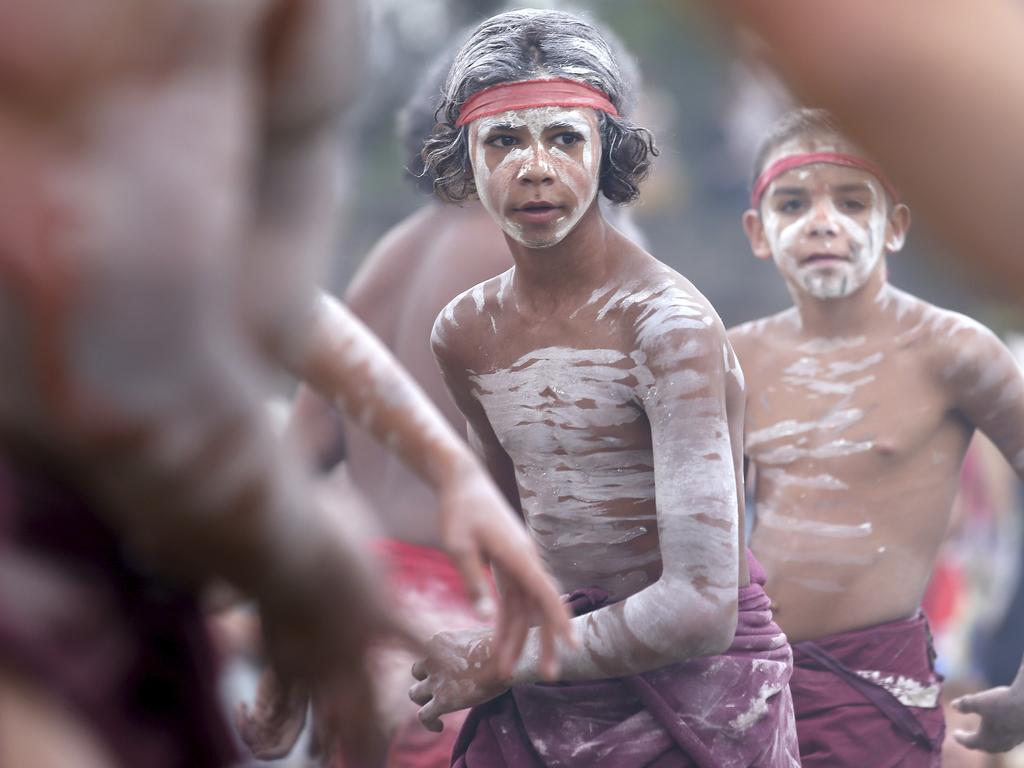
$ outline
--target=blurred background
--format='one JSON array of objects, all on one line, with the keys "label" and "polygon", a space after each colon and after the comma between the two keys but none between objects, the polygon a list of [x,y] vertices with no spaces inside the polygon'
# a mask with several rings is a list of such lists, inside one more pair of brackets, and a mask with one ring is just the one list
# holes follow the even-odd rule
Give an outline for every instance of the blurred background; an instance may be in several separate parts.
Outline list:
[{"label": "blurred background", "polygon": [[[396,139],[396,116],[422,73],[459,30],[497,12],[514,7],[559,8],[583,13],[618,34],[640,69],[643,87],[635,122],[652,129],[661,152],[639,202],[630,209],[651,253],[688,277],[714,304],[727,327],[778,311],[791,304],[773,265],[752,258],[739,219],[748,202],[750,163],[761,131],[790,103],[785,89],[760,60],[756,39],[730,39],[698,9],[651,0],[592,0],[582,3],[537,2],[511,5],[491,0],[374,0],[371,4],[372,30],[362,96],[348,117],[341,139],[343,241],[330,271],[328,287],[339,296],[377,239],[396,223],[431,200],[404,178],[407,159]],[[950,536],[925,602],[939,650],[939,664],[954,695],[994,684],[1007,684],[1016,672],[1024,645],[1024,590],[1021,586],[1021,491],[1014,475],[992,446],[977,441],[964,467],[962,491]],[[968,314],[994,329],[1024,360],[1024,311],[985,294],[969,272],[970,259],[952,260],[948,248],[928,231],[927,221],[916,219],[905,250],[890,259],[891,280],[895,285],[936,304]],[[945,765],[1024,765],[1024,758],[1013,755],[1000,759],[951,752]]]}]

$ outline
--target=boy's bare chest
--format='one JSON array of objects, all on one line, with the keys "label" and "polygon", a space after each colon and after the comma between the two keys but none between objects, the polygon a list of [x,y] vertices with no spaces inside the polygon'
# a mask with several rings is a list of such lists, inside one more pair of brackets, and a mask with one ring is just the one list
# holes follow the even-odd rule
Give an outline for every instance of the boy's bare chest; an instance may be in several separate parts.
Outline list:
[{"label": "boy's bare chest", "polygon": [[863,464],[911,457],[930,444],[950,420],[946,396],[925,366],[912,355],[887,353],[884,349],[847,350],[844,354],[806,354],[777,355],[747,369],[748,399],[746,421],[746,453],[761,467],[795,467],[821,463]]},{"label": "boy's bare chest", "polygon": [[516,463],[549,455],[572,457],[640,447],[650,447],[650,431],[639,400],[651,377],[640,354],[609,347],[585,347],[545,346],[527,351],[490,370],[472,374],[470,379],[474,397],[480,402],[500,442]]}]

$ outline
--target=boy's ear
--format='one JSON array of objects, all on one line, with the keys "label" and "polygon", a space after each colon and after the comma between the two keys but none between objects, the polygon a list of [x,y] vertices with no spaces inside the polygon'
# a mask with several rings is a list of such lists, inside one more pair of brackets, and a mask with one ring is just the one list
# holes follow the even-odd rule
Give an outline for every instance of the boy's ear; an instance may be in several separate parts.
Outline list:
[{"label": "boy's ear", "polygon": [[749,240],[753,254],[758,258],[768,260],[772,258],[770,246],[764,232],[763,222],[758,211],[749,208],[742,216],[743,228]]},{"label": "boy's ear", "polygon": [[911,213],[907,205],[901,203],[894,206],[888,217],[885,236],[885,248],[888,253],[894,253],[901,250],[905,242],[906,236],[911,224]]}]

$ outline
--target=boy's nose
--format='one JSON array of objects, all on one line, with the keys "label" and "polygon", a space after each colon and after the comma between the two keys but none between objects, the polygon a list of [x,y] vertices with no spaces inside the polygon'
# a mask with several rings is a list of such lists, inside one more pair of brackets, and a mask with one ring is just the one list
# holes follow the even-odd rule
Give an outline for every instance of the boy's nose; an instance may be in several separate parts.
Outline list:
[{"label": "boy's nose", "polygon": [[838,226],[832,214],[831,204],[828,201],[816,203],[813,208],[807,226],[807,233],[812,236],[836,236],[838,233]]},{"label": "boy's nose", "polygon": [[550,160],[542,147],[534,147],[527,157],[522,162],[517,178],[520,182],[530,184],[541,184],[553,181],[554,175]]}]

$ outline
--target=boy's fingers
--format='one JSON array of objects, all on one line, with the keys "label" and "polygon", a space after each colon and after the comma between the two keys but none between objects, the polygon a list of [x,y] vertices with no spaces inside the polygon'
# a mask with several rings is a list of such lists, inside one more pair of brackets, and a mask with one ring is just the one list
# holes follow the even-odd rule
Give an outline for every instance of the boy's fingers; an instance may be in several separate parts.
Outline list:
[{"label": "boy's fingers", "polygon": [[573,647],[577,644],[571,628],[568,610],[560,598],[553,582],[546,572],[540,567],[539,562],[533,552],[517,548],[511,553],[503,549],[494,554],[493,559],[515,583],[541,616],[543,625],[551,625],[557,637]]},{"label": "boy's fingers", "polygon": [[470,547],[456,547],[450,550],[450,556],[460,574],[470,602],[479,618],[487,621],[492,620],[495,612],[495,604],[490,592],[490,588],[484,565],[477,549]]},{"label": "boy's fingers", "polygon": [[540,665],[539,670],[542,678],[548,681],[555,681],[558,677],[560,667],[557,650],[557,645],[553,630],[548,624],[539,628],[541,649],[540,654]]},{"label": "boy's fingers", "polygon": [[428,730],[439,734],[443,729],[443,725],[440,719],[441,714],[436,704],[436,700],[433,700],[418,711],[417,716],[422,725]]},{"label": "boy's fingers", "polygon": [[425,680],[428,674],[426,664],[426,660],[419,660],[413,664],[411,671],[412,676],[419,681]]},{"label": "boy's fingers", "polygon": [[980,732],[977,731],[973,732],[962,730],[956,730],[953,734],[955,740],[963,746],[971,749],[975,749],[979,748],[980,736]]},{"label": "boy's fingers", "polygon": [[422,706],[427,704],[433,697],[433,693],[430,685],[425,681],[414,684],[409,690],[409,698],[415,703]]},{"label": "boy's fingers", "polygon": [[498,673],[501,678],[511,677],[529,631],[529,622],[525,611],[519,610],[515,615],[510,617],[505,635],[500,641],[499,651],[496,655],[498,666]]}]

